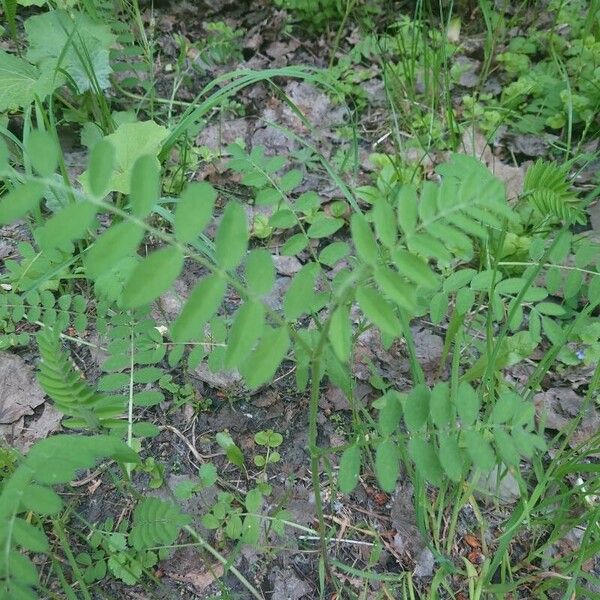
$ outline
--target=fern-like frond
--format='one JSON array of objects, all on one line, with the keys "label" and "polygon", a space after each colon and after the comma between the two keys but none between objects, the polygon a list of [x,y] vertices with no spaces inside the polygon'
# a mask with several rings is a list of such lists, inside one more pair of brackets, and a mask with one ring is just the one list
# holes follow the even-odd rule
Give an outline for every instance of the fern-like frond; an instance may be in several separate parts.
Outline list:
[{"label": "fern-like frond", "polygon": [[551,218],[571,223],[585,223],[585,215],[582,203],[571,190],[568,178],[568,167],[554,163],[539,160],[528,168],[525,178],[523,190],[525,195],[534,208],[540,213],[543,218]]},{"label": "fern-like frond", "polygon": [[45,328],[38,334],[37,339],[42,361],[39,366],[38,379],[43,389],[55,403],[57,408],[67,416],[72,417],[64,422],[65,426],[73,428],[87,427],[96,429],[105,424],[107,420],[113,419],[123,412],[123,402],[121,398],[113,398],[102,396],[89,386],[81,374],[74,368],[68,355],[62,351],[59,337],[55,331],[50,328]]}]

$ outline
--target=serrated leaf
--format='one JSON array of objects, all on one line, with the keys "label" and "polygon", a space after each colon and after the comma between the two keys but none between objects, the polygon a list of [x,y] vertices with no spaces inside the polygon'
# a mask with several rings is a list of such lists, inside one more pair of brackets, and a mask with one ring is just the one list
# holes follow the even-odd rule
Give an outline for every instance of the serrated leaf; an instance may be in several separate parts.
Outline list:
[{"label": "serrated leaf", "polygon": [[246,213],[240,204],[232,201],[226,205],[222,218],[216,233],[215,242],[216,257],[220,266],[228,270],[238,266],[246,253],[248,245],[248,234]]},{"label": "serrated leaf", "polygon": [[183,192],[175,210],[174,229],[175,236],[177,240],[183,243],[188,243],[194,241],[211,220],[217,195],[215,190],[208,182],[193,182],[188,185]]},{"label": "serrated leaf", "polygon": [[455,437],[450,434],[441,431],[438,435],[439,451],[438,458],[444,473],[453,481],[461,481],[463,477],[464,456]]},{"label": "serrated leaf", "polygon": [[115,153],[114,148],[110,141],[105,139],[96,143],[91,150],[88,166],[88,179],[90,190],[95,197],[100,198],[106,194],[109,182],[115,166]]},{"label": "serrated leaf", "polygon": [[395,443],[391,439],[386,438],[377,446],[375,465],[375,473],[380,486],[383,490],[389,493],[394,491],[399,474],[400,468],[400,453]]},{"label": "serrated leaf", "polygon": [[155,300],[162,294],[167,291],[179,275],[183,267],[184,257],[181,251],[175,247],[165,247],[153,252],[146,257],[135,267],[126,284],[123,291],[123,302],[125,307],[134,308],[148,304]]},{"label": "serrated leaf", "polygon": [[345,450],[342,455],[340,461],[338,475],[339,488],[342,493],[350,493],[356,486],[360,474],[362,458],[361,448],[357,445],[352,445]]},{"label": "serrated leaf", "polygon": [[352,239],[359,257],[366,263],[370,265],[376,265],[378,258],[378,247],[371,229],[368,223],[364,217],[358,213],[354,213],[351,218],[350,225]]},{"label": "serrated leaf", "polygon": [[390,304],[382,298],[380,294],[372,288],[366,287],[360,287],[356,293],[356,298],[362,311],[368,319],[384,333],[397,338],[401,333],[401,328],[400,323],[394,312],[394,310]]},{"label": "serrated leaf", "polygon": [[467,429],[463,431],[463,437],[468,454],[473,462],[478,468],[487,473],[496,465],[496,457],[492,448],[480,432],[472,429]]},{"label": "serrated leaf", "polygon": [[417,469],[425,480],[435,485],[439,485],[441,483],[443,472],[436,453],[432,444],[419,437],[413,437],[408,444],[408,452]]},{"label": "serrated leaf", "polygon": [[261,339],[254,352],[250,355],[245,363],[241,366],[240,371],[244,377],[249,388],[254,390],[271,379],[275,373],[281,362],[286,357],[290,344],[289,336],[286,327],[279,327],[277,328],[268,328],[264,331]]},{"label": "serrated leaf", "polygon": [[265,319],[265,311],[262,303],[251,301],[247,301],[237,311],[233,321],[229,336],[228,344],[224,359],[224,366],[229,369],[237,368],[252,350],[264,327]]},{"label": "serrated leaf", "polygon": [[177,342],[185,342],[198,337],[202,335],[204,324],[217,312],[225,293],[227,283],[218,275],[207,276],[197,284],[188,299],[182,311],[173,324],[171,329],[173,340]]},{"label": "serrated leaf", "polygon": [[38,68],[30,64],[21,58],[10,54],[0,49],[0,112],[28,106],[37,95],[42,101],[57,87],[53,82],[53,73],[45,71],[40,72]]},{"label": "serrated leaf", "polygon": [[130,196],[132,214],[138,218],[143,219],[148,216],[157,202],[159,197],[160,168],[157,164],[156,157],[151,155],[143,155],[138,158],[133,166],[131,175]]},{"label": "serrated leaf", "polygon": [[245,266],[246,282],[251,293],[262,296],[270,292],[275,281],[275,268],[272,257],[267,250],[258,248],[251,251],[247,256]]},{"label": "serrated leaf", "polygon": [[346,306],[339,306],[331,315],[328,333],[328,337],[331,345],[336,355],[343,364],[348,361],[350,357],[352,349],[352,330],[349,312]]},{"label": "serrated leaf", "polygon": [[409,431],[418,431],[425,425],[428,419],[430,410],[430,400],[431,394],[429,389],[423,384],[418,384],[408,394],[404,403],[404,419],[406,426]]}]

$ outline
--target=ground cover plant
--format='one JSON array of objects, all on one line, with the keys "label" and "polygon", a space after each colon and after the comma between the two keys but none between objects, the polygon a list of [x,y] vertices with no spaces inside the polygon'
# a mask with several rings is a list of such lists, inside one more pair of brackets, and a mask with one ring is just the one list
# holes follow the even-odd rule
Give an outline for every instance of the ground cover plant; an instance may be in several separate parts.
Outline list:
[{"label": "ground cover plant", "polygon": [[600,46],[600,4],[594,1],[413,3],[354,0],[152,3],[129,0],[4,0],[0,61],[0,598],[294,598],[379,599],[600,598],[599,464],[600,418],[600,214],[597,209]]}]

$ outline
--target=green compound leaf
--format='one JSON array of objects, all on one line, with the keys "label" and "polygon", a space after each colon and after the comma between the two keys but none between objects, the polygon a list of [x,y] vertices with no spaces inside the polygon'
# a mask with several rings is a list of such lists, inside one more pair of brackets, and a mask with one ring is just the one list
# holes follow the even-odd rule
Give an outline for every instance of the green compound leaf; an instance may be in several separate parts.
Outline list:
[{"label": "green compound leaf", "polygon": [[242,206],[236,202],[229,202],[226,206],[215,237],[215,245],[217,261],[221,267],[228,270],[238,266],[246,253],[248,245],[248,236],[247,219],[246,214]]},{"label": "green compound leaf", "polygon": [[189,184],[183,192],[175,210],[174,231],[176,239],[183,243],[188,243],[194,241],[201,232],[208,224],[212,217],[217,194],[214,188],[208,182],[195,182]]},{"label": "green compound leaf", "polygon": [[123,291],[123,305],[128,308],[136,308],[150,303],[168,290],[181,272],[184,262],[184,256],[178,248],[170,247],[165,247],[151,253],[136,266],[129,278]]},{"label": "green compound leaf", "polygon": [[427,422],[430,410],[430,403],[431,393],[425,384],[417,384],[410,392],[407,396],[404,403],[404,421],[409,431],[413,432],[422,429]]},{"label": "green compound leaf", "polygon": [[81,239],[85,237],[94,219],[96,212],[96,208],[92,203],[86,202],[78,202],[80,203],[70,204],[56,212],[37,232],[38,240],[42,249],[49,252],[57,248],[68,250],[69,244],[75,240]]},{"label": "green compound leaf", "polygon": [[357,445],[353,445],[346,449],[343,453],[340,460],[338,475],[339,488],[342,493],[350,493],[356,486],[360,474],[362,458],[361,453],[361,448]]},{"label": "green compound leaf", "polygon": [[490,444],[488,443],[480,432],[472,429],[467,429],[463,431],[463,437],[467,452],[475,465],[484,472],[489,472],[496,465],[496,456]]},{"label": "green compound leaf", "polygon": [[303,314],[310,311],[315,293],[314,288],[318,276],[320,272],[320,267],[318,263],[310,262],[302,267],[294,277],[284,296],[283,309],[286,320],[291,321],[295,321]]},{"label": "green compound leaf", "polygon": [[212,275],[205,278],[197,284],[188,299],[181,313],[173,324],[171,329],[173,340],[177,342],[186,342],[203,335],[203,328],[206,323],[217,311],[225,294],[226,282],[218,275]]},{"label": "green compound leaf", "polygon": [[459,386],[457,395],[455,402],[458,415],[466,426],[470,426],[474,424],[479,414],[480,404],[480,398],[476,391],[466,382],[461,382]]},{"label": "green compound leaf", "polygon": [[439,461],[444,472],[450,479],[457,482],[462,480],[464,460],[464,454],[454,436],[448,433],[444,432],[438,435],[439,449]]},{"label": "green compound leaf", "polygon": [[129,542],[136,550],[144,550],[156,546],[167,546],[173,544],[177,538],[182,527],[190,523],[190,517],[182,513],[174,503],[163,501],[157,498],[143,498],[136,507],[133,516],[133,525],[129,537]]}]

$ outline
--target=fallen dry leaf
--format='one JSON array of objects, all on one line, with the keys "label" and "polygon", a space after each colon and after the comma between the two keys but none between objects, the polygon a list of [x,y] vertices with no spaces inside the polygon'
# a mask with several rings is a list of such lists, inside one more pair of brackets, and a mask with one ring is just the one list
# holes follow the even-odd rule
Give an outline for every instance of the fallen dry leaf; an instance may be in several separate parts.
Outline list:
[{"label": "fallen dry leaf", "polygon": [[36,407],[42,404],[45,400],[44,394],[36,379],[32,369],[21,357],[8,353],[1,352],[0,357],[0,424],[10,424],[27,415],[32,415]]}]

